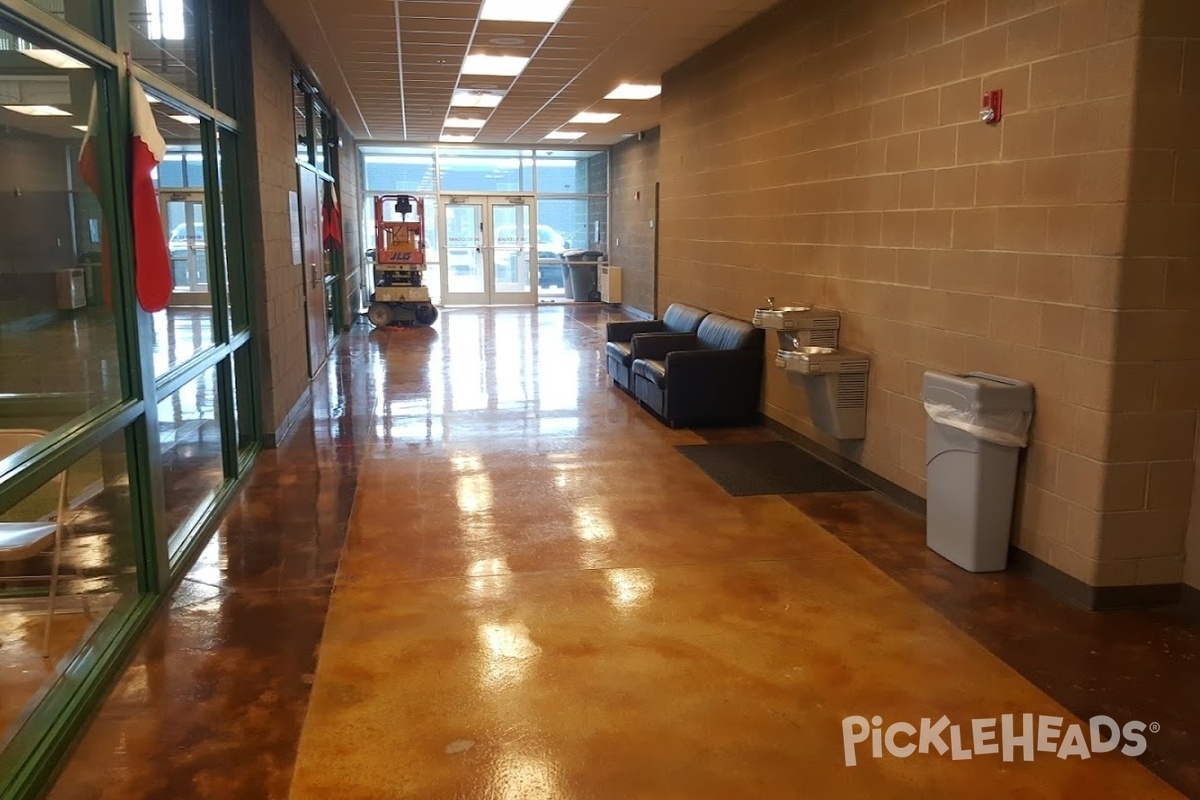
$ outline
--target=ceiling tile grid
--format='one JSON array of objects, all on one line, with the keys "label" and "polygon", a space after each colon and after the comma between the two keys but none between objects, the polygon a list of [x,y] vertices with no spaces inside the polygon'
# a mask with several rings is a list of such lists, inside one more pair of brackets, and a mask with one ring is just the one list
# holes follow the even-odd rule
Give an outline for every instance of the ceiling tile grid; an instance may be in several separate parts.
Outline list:
[{"label": "ceiling tile grid", "polygon": [[[264,0],[298,53],[356,136],[363,141],[437,142],[443,134],[474,135],[480,144],[535,145],[556,130],[582,132],[577,145],[606,145],[659,124],[660,100],[605,100],[605,95],[624,82],[658,84],[663,73],[770,7],[775,0],[575,0],[555,23],[481,20],[482,0]],[[516,56],[530,60],[514,77],[461,74],[467,55]],[[450,105],[457,89],[504,94],[496,108],[467,108]],[[621,114],[605,124],[568,124],[577,113],[590,110]],[[486,120],[481,128],[446,127],[447,118]]]}]

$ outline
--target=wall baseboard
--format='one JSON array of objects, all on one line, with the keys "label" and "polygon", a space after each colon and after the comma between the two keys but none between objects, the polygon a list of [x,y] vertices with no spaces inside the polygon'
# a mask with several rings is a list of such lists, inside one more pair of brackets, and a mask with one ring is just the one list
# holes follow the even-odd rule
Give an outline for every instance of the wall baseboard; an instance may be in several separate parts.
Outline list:
[{"label": "wall baseboard", "polygon": [[1093,611],[1117,611],[1181,605],[1183,584],[1173,584],[1109,586],[1092,586],[1067,574],[1025,551],[1012,546],[1009,561],[1010,569],[1026,575],[1040,585],[1071,603]]},{"label": "wall baseboard", "polygon": [[265,432],[262,437],[262,446],[267,449],[277,449],[290,433],[296,424],[306,412],[313,399],[310,385],[305,390],[277,430],[272,432]]},{"label": "wall baseboard", "polygon": [[1187,584],[1182,584],[1180,591],[1180,606],[1182,611],[1188,616],[1200,619],[1200,589]]},{"label": "wall baseboard", "polygon": [[654,318],[653,314],[650,313],[625,304],[621,304],[620,308],[627,313],[636,318],[644,320],[650,320]]},{"label": "wall baseboard", "polygon": [[911,512],[923,517],[927,511],[925,499],[884,478],[859,464],[827,448],[804,435],[783,424],[764,415],[762,418],[765,426],[781,438],[813,456],[837,468]]},{"label": "wall baseboard", "polygon": [[[1009,569],[1025,575],[1054,594],[1075,605],[1094,611],[1114,611],[1174,606],[1200,617],[1200,589],[1177,583],[1141,586],[1091,586],[1061,571],[1033,555],[1014,546],[1010,548]],[[841,470],[914,514],[924,517],[927,509],[925,499],[895,484],[779,422],[764,416],[763,421],[766,427],[779,436],[813,456]]]}]

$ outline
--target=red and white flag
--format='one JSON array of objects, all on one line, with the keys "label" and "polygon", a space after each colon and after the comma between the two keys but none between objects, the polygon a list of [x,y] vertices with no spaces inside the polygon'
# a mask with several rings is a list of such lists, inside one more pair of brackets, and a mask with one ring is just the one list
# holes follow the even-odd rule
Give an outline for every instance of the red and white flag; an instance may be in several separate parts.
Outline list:
[{"label": "red and white flag", "polygon": [[133,222],[136,289],[139,302],[147,312],[154,313],[163,309],[168,305],[173,288],[169,251],[159,205],[158,194],[153,181],[153,171],[165,158],[166,144],[156,126],[150,104],[141,85],[136,79],[130,78],[131,138],[130,146],[132,215]]},{"label": "red and white flag", "polygon": [[343,245],[342,223],[341,210],[336,191],[332,183],[325,183],[323,234],[324,248],[341,250]]}]

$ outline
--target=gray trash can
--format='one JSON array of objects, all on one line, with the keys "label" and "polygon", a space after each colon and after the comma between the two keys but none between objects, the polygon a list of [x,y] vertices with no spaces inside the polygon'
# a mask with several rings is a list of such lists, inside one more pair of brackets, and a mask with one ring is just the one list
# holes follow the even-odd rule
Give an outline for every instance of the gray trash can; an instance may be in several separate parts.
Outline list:
[{"label": "gray trash can", "polygon": [[578,301],[585,301],[596,302],[600,300],[598,284],[598,277],[597,262],[603,259],[605,254],[599,251],[578,249],[564,251],[562,255],[568,269],[567,279],[570,287],[569,296]]},{"label": "gray trash can", "polygon": [[564,252],[559,254],[563,279],[564,294],[567,299],[574,299],[573,288],[570,273],[569,265]]},{"label": "gray trash can", "polygon": [[1000,571],[1006,569],[1019,451],[1025,446],[1033,409],[1033,387],[1025,382],[983,373],[956,375],[925,372],[922,398],[927,412],[927,547],[970,572]]}]

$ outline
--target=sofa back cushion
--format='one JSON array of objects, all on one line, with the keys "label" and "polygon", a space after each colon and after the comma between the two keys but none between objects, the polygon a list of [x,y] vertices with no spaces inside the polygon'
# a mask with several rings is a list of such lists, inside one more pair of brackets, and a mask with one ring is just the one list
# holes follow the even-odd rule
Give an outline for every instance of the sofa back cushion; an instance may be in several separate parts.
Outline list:
[{"label": "sofa back cushion", "polygon": [[714,313],[704,318],[696,333],[699,346],[705,349],[720,350],[755,349],[762,347],[763,336],[761,331],[749,323]]},{"label": "sofa back cushion", "polygon": [[667,332],[678,333],[695,333],[702,322],[709,313],[705,310],[678,303],[674,303],[668,307],[663,318],[664,327]]}]

